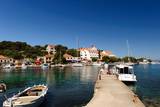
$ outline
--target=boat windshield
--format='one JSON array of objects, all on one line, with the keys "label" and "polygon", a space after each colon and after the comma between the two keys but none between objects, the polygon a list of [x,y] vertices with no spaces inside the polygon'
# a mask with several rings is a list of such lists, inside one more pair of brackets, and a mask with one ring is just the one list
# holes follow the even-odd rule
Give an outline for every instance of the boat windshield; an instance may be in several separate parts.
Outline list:
[{"label": "boat windshield", "polygon": [[133,69],[126,67],[122,68],[119,68],[118,70],[120,75],[121,74],[133,74]]}]

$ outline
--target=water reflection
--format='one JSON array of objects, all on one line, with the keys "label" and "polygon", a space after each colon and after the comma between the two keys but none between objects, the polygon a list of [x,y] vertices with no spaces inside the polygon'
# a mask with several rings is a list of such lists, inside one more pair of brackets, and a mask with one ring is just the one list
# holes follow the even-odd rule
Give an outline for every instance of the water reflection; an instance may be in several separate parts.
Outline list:
[{"label": "water reflection", "polygon": [[160,84],[159,86],[160,80],[160,65],[148,65],[144,70],[144,66],[140,65],[136,65],[138,66],[135,66],[135,71],[137,78],[137,83],[135,85],[136,89],[135,87],[134,91],[141,99],[147,107],[160,107]]},{"label": "water reflection", "polygon": [[[35,69],[29,69],[21,71],[22,70],[12,70],[8,72],[9,71],[0,71],[0,79],[5,81],[7,85],[8,90],[6,91],[7,96],[11,96],[15,93],[16,93],[20,90],[24,89],[26,87],[31,86],[35,84],[46,84],[49,86],[49,90],[45,102],[40,106],[43,107],[69,107],[85,105],[91,98],[93,94],[94,84],[96,80],[98,68],[88,67],[78,67],[76,68],[66,67],[64,68],[59,68],[47,69],[43,70],[39,68]],[[0,104],[1,106],[4,99],[2,95],[0,95]]]}]

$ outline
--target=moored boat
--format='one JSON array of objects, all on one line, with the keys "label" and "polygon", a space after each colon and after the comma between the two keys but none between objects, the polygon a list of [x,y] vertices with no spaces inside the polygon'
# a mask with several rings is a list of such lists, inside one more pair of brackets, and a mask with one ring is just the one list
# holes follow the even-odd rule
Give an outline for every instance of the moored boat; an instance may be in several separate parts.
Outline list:
[{"label": "moored boat", "polygon": [[17,94],[10,98],[9,98],[3,102],[3,107],[37,107],[43,102],[48,90],[48,87],[44,85],[36,85],[32,87],[29,87],[23,91]]},{"label": "moored boat", "polygon": [[81,63],[74,63],[73,62],[72,67],[82,67],[85,66]]},{"label": "moored boat", "polygon": [[24,63],[21,65],[21,69],[24,69],[22,70],[27,69],[28,66]]},{"label": "moored boat", "polygon": [[116,65],[116,69],[117,75],[119,80],[125,82],[133,82],[133,83],[137,81],[136,79],[136,75],[135,75],[133,70],[133,66],[123,65],[125,64],[119,64],[121,65]]},{"label": "moored boat", "polygon": [[102,66],[102,63],[100,62],[94,62],[93,61],[92,66],[100,66],[98,67]]},{"label": "moored boat", "polygon": [[43,64],[41,65],[42,69],[48,69],[49,67],[49,65],[45,63],[46,64]]}]

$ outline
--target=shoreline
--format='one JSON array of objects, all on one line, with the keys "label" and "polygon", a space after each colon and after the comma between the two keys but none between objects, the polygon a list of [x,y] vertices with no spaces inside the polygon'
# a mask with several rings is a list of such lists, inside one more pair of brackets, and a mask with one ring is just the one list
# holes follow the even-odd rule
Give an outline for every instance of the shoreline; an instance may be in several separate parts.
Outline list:
[{"label": "shoreline", "polygon": [[[145,106],[134,92],[129,89],[124,83],[118,80],[117,79],[115,75],[110,75],[102,74],[101,73],[100,78],[97,79],[94,90],[94,94],[92,99],[90,101],[85,107],[102,107],[106,106],[111,107],[145,107]],[[99,77],[99,75],[97,76]]]}]

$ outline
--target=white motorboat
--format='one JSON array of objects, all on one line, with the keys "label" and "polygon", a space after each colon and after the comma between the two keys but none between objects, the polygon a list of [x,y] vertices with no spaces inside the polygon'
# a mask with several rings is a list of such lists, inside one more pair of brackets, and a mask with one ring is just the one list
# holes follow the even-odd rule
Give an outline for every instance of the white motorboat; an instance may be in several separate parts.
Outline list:
[{"label": "white motorboat", "polygon": [[58,64],[54,65],[54,67],[65,67],[67,65],[61,64]]},{"label": "white motorboat", "polygon": [[102,63],[98,62],[100,63],[96,62],[94,62],[93,61],[92,66],[102,66]]},{"label": "white motorboat", "polygon": [[47,64],[43,64],[41,65],[42,69],[48,69],[49,67],[49,65]]},{"label": "white motorboat", "polygon": [[24,62],[21,66],[21,69],[27,69],[27,66]]},{"label": "white motorboat", "polygon": [[72,67],[83,67],[83,64],[81,63],[74,63],[73,62]]},{"label": "white motorboat", "polygon": [[128,63],[124,63],[129,66],[134,66],[135,64],[136,63],[129,62]]},{"label": "white motorboat", "polygon": [[47,95],[48,87],[44,85],[36,85],[32,87],[29,87],[23,91],[17,94],[10,98],[9,98],[3,102],[3,107],[38,107],[44,100],[46,93]]},{"label": "white motorboat", "polygon": [[146,64],[150,64],[151,63],[147,60],[145,59],[141,62],[139,62],[139,64],[146,65]]},{"label": "white motorboat", "polygon": [[129,82],[136,82],[137,80],[136,79],[136,75],[134,74],[133,67],[131,66],[126,65],[122,64],[118,65],[116,65],[116,70],[118,77],[118,78],[120,81]]},{"label": "white motorboat", "polygon": [[160,64],[160,62],[158,62],[152,61],[151,64]]}]

